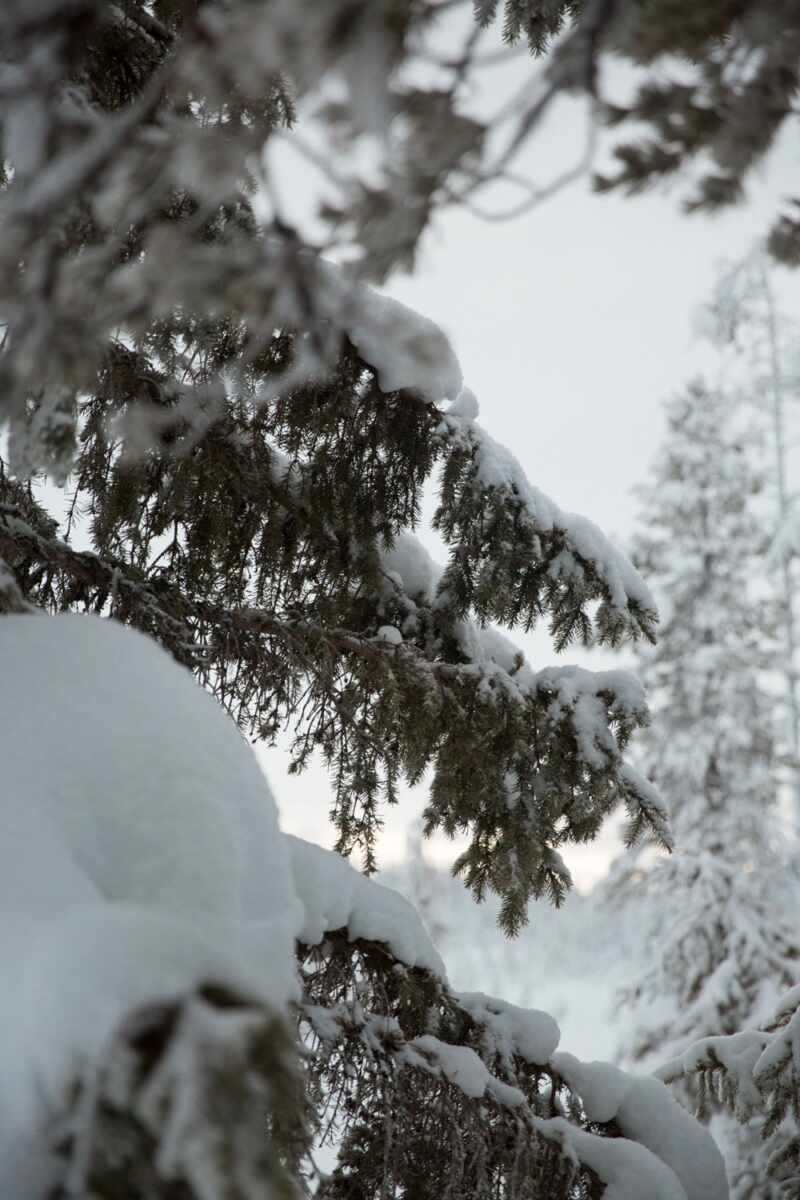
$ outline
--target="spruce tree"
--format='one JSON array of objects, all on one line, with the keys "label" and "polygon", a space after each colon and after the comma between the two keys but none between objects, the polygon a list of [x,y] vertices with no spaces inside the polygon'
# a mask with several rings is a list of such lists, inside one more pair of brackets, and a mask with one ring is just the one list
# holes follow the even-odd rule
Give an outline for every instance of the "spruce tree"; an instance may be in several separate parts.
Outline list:
[{"label": "spruce tree", "polygon": [[[519,926],[528,897],[565,888],[556,846],[593,835],[608,810],[623,799],[637,829],[664,833],[658,807],[622,762],[621,751],[644,714],[642,694],[609,678],[557,672],[528,676],[510,644],[488,644],[479,629],[489,621],[526,628],[548,620],[557,650],[576,638],[653,637],[653,604],[641,579],[592,524],[566,515],[528,484],[515,460],[482,430],[452,351],[439,329],[339,272],[273,222],[267,229],[256,221],[249,155],[292,115],[288,79],[269,70],[272,41],[284,48],[294,90],[303,86],[314,53],[335,79],[374,33],[359,5],[317,6],[318,27],[268,4],[127,4],[120,10],[86,0],[6,7],[3,32],[20,79],[4,99],[4,129],[9,155],[17,148],[14,130],[35,109],[42,138],[10,159],[4,202],[4,414],[9,426],[8,464],[1,476],[0,549],[26,597],[42,607],[107,612],[151,634],[196,672],[248,734],[269,739],[289,721],[298,769],[318,750],[334,773],[333,813],[341,852],[359,849],[369,869],[383,801],[393,802],[400,773],[414,781],[435,767],[427,827],[472,831],[462,868],[478,896],[489,886],[505,896],[507,929]],[[393,570],[390,555],[401,534],[417,524],[423,484],[436,471],[442,480],[434,524],[448,546],[448,565],[420,588],[413,565],[425,556],[410,538]],[[405,62],[412,30],[434,14],[399,2],[384,13],[386,50]],[[62,525],[44,510],[30,481],[37,469],[68,477],[68,501]],[[399,87],[383,96],[398,105],[409,96]],[[78,551],[71,540],[78,531],[92,551]]]},{"label": "spruce tree", "polygon": [[[443,5],[396,0],[337,3],[13,0],[0,10],[3,173],[0,302],[5,330],[0,368],[8,448],[0,476],[0,603],[13,645],[14,622],[58,621],[31,611],[96,613],[142,630],[197,676],[249,738],[269,740],[288,722],[298,771],[319,751],[330,768],[336,848],[374,867],[375,833],[402,776],[414,783],[433,771],[425,827],[468,836],[458,868],[477,897],[497,891],[504,928],[519,928],[531,895],[560,900],[570,881],[558,848],[591,838],[612,808],[628,809],[631,841],[645,834],[669,844],[660,797],[624,760],[626,743],[647,716],[641,687],[624,673],[530,667],[508,639],[487,627],[549,625],[555,645],[653,636],[655,611],[643,580],[589,521],[563,512],[528,482],[517,462],[476,423],[477,405],[440,330],[363,285],[412,257],[417,240],[454,172],[472,175],[482,136],[458,108],[464,64],[449,62],[448,89],[413,85],[412,53]],[[654,1200],[721,1198],[714,1149],[653,1081],[606,1079],[556,1050],[557,1030],[548,1017],[450,989],[415,920],[338,857],[295,847],[295,887],[330,879],[330,904],[314,918],[313,886],[297,941],[301,983],[292,1012],[299,1032],[224,978],[132,1011],[97,1060],[81,1061],[36,1163],[51,1151],[63,1166],[50,1192],[104,1199],[243,1200],[315,1190],[331,1200],[401,1195],[581,1200],[638,1186]],[[328,86],[324,127],[348,137],[374,133],[381,112],[393,119],[381,187],[351,186],[347,210],[330,207],[324,219],[362,253],[355,267],[334,268],[302,240],[279,205],[280,184],[255,156]],[[437,528],[447,546],[448,562],[437,571],[410,532],[419,522],[422,487],[438,471]],[[326,1178],[314,1169],[308,1143],[327,1137],[339,1145],[339,1166]],[[39,486],[44,472],[67,485],[63,505]],[[665,1125],[679,1132],[669,1148],[660,1139]]]},{"label": "spruce tree", "polygon": [[[650,777],[668,800],[678,849],[672,857],[644,868],[640,972],[622,998],[626,1057],[651,1069],[671,1060],[689,1064],[721,1064],[712,1047],[734,1045],[741,1030],[768,1024],[780,995],[795,982],[800,951],[790,916],[797,904],[796,886],[779,851],[780,831],[776,808],[780,792],[780,773],[776,756],[777,700],[769,685],[778,664],[777,605],[765,584],[763,566],[770,528],[758,506],[764,478],[754,458],[752,435],[731,396],[695,383],[669,405],[667,438],[646,488],[634,556],[656,586],[663,616],[658,646],[642,655],[640,665],[655,710],[646,745]],[[753,1127],[739,1128],[733,1120],[724,1131],[733,1196],[744,1198],[792,1194],[769,1180],[768,1161],[776,1146],[765,1148],[759,1140],[766,1104],[757,1102]],[[684,1097],[706,1116],[718,1111],[716,1083]],[[730,1080],[722,1087],[740,1116],[753,1117],[752,1082],[745,1081],[738,1104]],[[627,903],[634,902],[637,890],[631,879],[616,888]],[[669,1078],[682,1076],[682,1068],[666,1071]]]},{"label": "spruce tree", "polygon": [[779,298],[779,278],[762,246],[757,246],[741,259],[726,264],[719,273],[711,299],[701,312],[700,329],[719,353],[719,374],[728,390],[736,387],[755,425],[763,429],[769,449],[764,489],[768,504],[764,511],[765,527],[774,530],[768,561],[776,587],[780,607],[779,624],[783,646],[779,665],[785,678],[785,732],[781,739],[792,783],[795,821],[800,826],[800,699],[797,692],[797,639],[795,538],[797,499],[792,488],[793,445],[796,439],[798,383],[795,367],[798,328]]}]

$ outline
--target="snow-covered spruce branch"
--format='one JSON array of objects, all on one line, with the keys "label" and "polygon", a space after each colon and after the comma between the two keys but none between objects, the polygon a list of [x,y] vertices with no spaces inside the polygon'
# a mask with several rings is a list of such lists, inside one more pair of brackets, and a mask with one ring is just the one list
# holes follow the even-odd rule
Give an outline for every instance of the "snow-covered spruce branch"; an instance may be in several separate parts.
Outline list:
[{"label": "snow-covered spruce branch", "polygon": [[[469,833],[471,839],[457,866],[478,896],[489,888],[504,896],[503,923],[513,931],[523,922],[529,896],[546,893],[557,904],[572,884],[557,847],[590,837],[619,802],[627,807],[631,840],[647,835],[670,845],[665,813],[653,789],[622,759],[632,731],[647,718],[641,686],[624,672],[591,672],[572,667],[531,671],[509,641],[471,621],[447,621],[456,653],[447,658],[428,643],[422,592],[399,613],[408,638],[391,625],[368,637],[293,616],[222,605],[188,596],[167,580],[143,577],[129,565],[106,560],[39,532],[10,505],[0,509],[0,548],[13,563],[27,556],[26,572],[51,571],[64,577],[40,582],[43,598],[57,608],[77,601],[93,612],[109,607],[116,616],[157,637],[178,659],[190,664],[244,726],[264,735],[291,720],[298,764],[320,748],[337,779],[336,811],[341,850],[361,847],[372,866],[371,849],[380,818],[378,778],[381,771],[393,789],[400,771],[415,780],[431,765],[435,776],[425,817],[428,828]],[[398,604],[398,554],[386,557],[388,602]],[[230,672],[248,671],[241,690],[229,687]],[[364,789],[364,772],[376,782]],[[409,541],[403,544],[407,575]],[[375,622],[387,619],[379,607]]]},{"label": "snow-covered spruce branch", "polygon": [[755,1117],[760,1120],[763,1136],[767,1143],[766,1163],[769,1174],[788,1188],[800,1178],[800,1066],[800,985],[787,992],[776,1007],[772,1017],[761,1029],[745,1029],[734,1034],[705,1037],[693,1042],[679,1055],[662,1064],[654,1074],[667,1084],[684,1079],[696,1084],[698,1110],[701,1116],[715,1103],[723,1105],[743,1124]]},{"label": "snow-covered spruce branch", "polygon": [[[4,719],[0,724],[6,805],[12,819],[0,844],[0,949],[21,961],[4,998],[6,1018],[15,1035],[1,1047],[5,1088],[0,1091],[0,1182],[7,1194],[37,1200],[59,1188],[116,1200],[120,1167],[134,1196],[160,1197],[181,1186],[193,1200],[279,1196],[305,1177],[310,1105],[318,1109],[318,1129],[340,1138],[340,1168],[318,1183],[325,1200],[343,1198],[356,1168],[362,1196],[373,1200],[417,1182],[425,1198],[443,1193],[449,1176],[460,1178],[467,1194],[484,1194],[488,1179],[513,1200],[574,1200],[573,1184],[606,1184],[606,1196],[619,1200],[642,1191],[659,1200],[720,1200],[717,1153],[706,1133],[678,1108],[663,1085],[555,1055],[559,1032],[552,1018],[474,993],[453,993],[413,906],[333,853],[280,834],[274,802],[253,755],[211,697],[151,639],[98,616],[5,615],[0,622]],[[307,1031],[299,1057],[293,1048],[289,1020],[299,1007]],[[49,721],[36,722],[46,692]],[[293,966],[292,947],[299,949],[299,976]]]},{"label": "snow-covered spruce branch", "polygon": [[[467,1153],[460,1170],[475,1169],[481,1145],[494,1147],[485,1161],[488,1171],[511,1169],[510,1190],[535,1177],[551,1187],[550,1196],[566,1195],[584,1171],[607,1187],[607,1196],[639,1195],[690,1200],[721,1200],[726,1195],[723,1163],[711,1139],[655,1080],[631,1076],[603,1063],[586,1064],[558,1050],[559,1030],[551,1016],[478,993],[455,992],[447,985],[440,960],[415,910],[394,892],[360,876],[346,863],[298,839],[288,839],[295,881],[304,914],[299,936],[303,984],[301,1017],[317,1046],[314,1069],[325,1079],[326,1102],[321,1128],[333,1139],[350,1126],[349,1112],[371,1108],[362,1099],[374,1090],[394,1093],[395,1112],[416,1111],[429,1126],[429,1137],[444,1146],[459,1126]],[[358,1124],[344,1154],[369,1152],[372,1169],[380,1176],[389,1163],[398,1170],[406,1143],[399,1114],[393,1131],[381,1120],[371,1130]],[[327,1183],[336,1197],[336,1175]],[[433,1157],[425,1169],[436,1171]]]},{"label": "snow-covered spruce branch", "polygon": [[[123,560],[110,560],[90,551],[77,550],[64,540],[37,530],[18,507],[0,502],[0,545],[16,560],[23,559],[26,576],[48,568],[60,572],[75,585],[88,587],[87,606],[101,611],[107,603],[123,605],[123,613],[139,628],[152,621],[156,635],[174,654],[196,652],[198,663],[212,650],[193,635],[193,628],[215,628],[224,635],[274,635],[288,640],[323,641],[335,654],[359,656],[373,662],[406,658],[443,685],[483,671],[485,686],[519,697],[535,689],[551,693],[555,706],[589,702],[589,697],[604,698],[609,708],[639,723],[646,717],[645,694],[634,678],[621,671],[592,672],[578,668],[549,668],[533,674],[511,642],[472,621],[459,623],[455,634],[466,655],[479,661],[449,662],[426,659],[413,642],[391,636],[393,626],[384,626],[372,638],[291,616],[281,617],[254,607],[230,608],[184,596],[165,579],[139,571]],[[587,760],[592,756],[592,743],[598,732],[588,724],[585,745]],[[408,623],[409,597],[405,597],[404,621]],[[446,593],[448,576],[445,571],[440,589]],[[38,577],[32,586],[41,586]],[[226,650],[234,658],[233,648]]]},{"label": "snow-covered spruce branch", "polygon": [[49,1134],[54,1156],[65,1172],[63,1196],[116,1200],[122,1178],[126,1188],[143,1197],[165,1197],[173,1187],[204,1200],[218,1200],[231,1195],[231,1163],[237,1200],[261,1200],[265,1194],[284,1200],[295,1198],[298,1164],[308,1150],[307,1108],[302,1093],[303,1083],[288,1023],[254,999],[219,980],[208,980],[184,996],[154,1001],[130,1012],[88,1069],[77,1079],[67,1112],[59,1114]]},{"label": "snow-covered spruce branch", "polygon": [[[405,1148],[420,1138],[405,1123],[419,1121],[427,1127],[427,1137],[441,1147],[457,1137],[467,1153],[456,1168],[458,1186],[471,1187],[470,1175],[483,1160],[490,1180],[496,1171],[508,1174],[512,1195],[535,1179],[550,1187],[549,1196],[567,1196],[582,1178],[607,1186],[609,1196],[647,1195],[682,1200],[708,1200],[726,1197],[723,1163],[712,1141],[657,1080],[635,1077],[601,1063],[585,1064],[557,1049],[559,1033],[554,1021],[545,1013],[522,1009],[485,995],[453,992],[437,970],[436,956],[414,911],[390,891],[363,879],[348,885],[348,864],[325,861],[324,852],[293,840],[295,875],[307,916],[299,938],[304,995],[300,1010],[325,1102],[320,1122],[324,1140],[344,1137],[339,1170],[323,1184],[334,1198],[351,1170],[358,1169],[377,1191],[381,1181],[409,1182]],[[396,1114],[392,1127],[384,1121],[351,1123],[351,1112],[382,1111],[385,1100]],[[436,1155],[425,1167],[436,1174]]]},{"label": "snow-covered spruce branch", "polygon": [[[445,414],[437,432],[445,441],[442,494],[434,522],[452,548],[450,560],[439,587],[459,611],[474,610],[480,619],[530,628],[545,611],[550,615],[551,632],[558,651],[577,638],[618,644],[625,636],[653,640],[657,606],[647,586],[626,558],[589,519],[564,511],[529,481],[515,457],[476,423],[477,401],[466,391]],[[595,600],[600,604],[590,617],[586,606]]]}]

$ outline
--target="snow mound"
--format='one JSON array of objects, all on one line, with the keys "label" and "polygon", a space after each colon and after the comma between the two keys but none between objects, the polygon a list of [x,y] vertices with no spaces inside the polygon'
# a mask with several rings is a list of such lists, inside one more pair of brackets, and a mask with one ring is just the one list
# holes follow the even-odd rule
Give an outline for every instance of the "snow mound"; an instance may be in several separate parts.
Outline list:
[{"label": "snow mound", "polygon": [[91,1061],[130,1009],[149,1001],[171,999],[213,979],[280,1008],[297,991],[292,939],[298,920],[285,843],[278,829],[275,803],[250,749],[219,705],[152,640],[110,620],[87,616],[16,615],[0,617],[0,757],[3,784],[0,837],[0,959],[7,967],[0,1012],[7,1035],[0,1045],[0,1194],[22,1200],[43,1195],[49,1167],[41,1152],[44,1124],[63,1104],[65,1089],[81,1065]]},{"label": "snow mound", "polygon": [[401,530],[396,536],[391,546],[383,551],[381,559],[383,569],[408,597],[429,604],[433,603],[437,586],[443,570],[433,559],[421,541],[414,534]]},{"label": "snow mound", "polygon": [[[176,664],[153,640],[115,622],[91,616],[62,614],[57,616],[12,616],[0,620],[0,653],[4,683],[0,704],[6,838],[23,839],[47,826],[46,843],[65,846],[55,877],[64,883],[66,871],[84,876],[75,899],[85,901],[87,881],[106,901],[125,901],[195,918],[204,913],[229,920],[271,920],[286,908],[290,883],[285,853],[279,838],[276,806],[254,755],[216,701],[197,684],[188,670]],[[36,882],[21,877],[20,865],[6,855],[0,900],[6,907],[21,886],[30,901],[57,913],[68,898],[63,891],[48,901],[49,875]],[[29,797],[25,806],[13,798]]]},{"label": "snow mound", "polygon": [[298,940],[308,945],[318,945],[323,941],[326,933],[345,928],[351,940],[362,939],[384,942],[398,960],[407,966],[425,968],[443,980],[447,977],[444,965],[414,907],[397,892],[373,881],[358,872],[341,855],[287,834],[286,840],[293,872],[295,891],[304,912],[297,933]]},{"label": "snow mound", "polygon": [[544,1132],[556,1131],[562,1135],[565,1143],[585,1165],[594,1170],[606,1186],[603,1191],[603,1200],[688,1200],[687,1194],[674,1170],[642,1146],[623,1138],[604,1138],[577,1129],[564,1118],[554,1118],[540,1123]]},{"label": "snow mound", "polygon": [[475,1099],[487,1094],[508,1107],[524,1106],[525,1098],[520,1090],[502,1082],[491,1073],[477,1053],[469,1047],[446,1043],[432,1035],[421,1035],[408,1044],[405,1050],[406,1061],[441,1076],[460,1089],[466,1096]]},{"label": "snow mound", "polygon": [[447,411],[448,417],[459,417],[465,420],[475,420],[479,414],[479,403],[473,391],[469,387],[464,387],[456,398],[451,404]]}]

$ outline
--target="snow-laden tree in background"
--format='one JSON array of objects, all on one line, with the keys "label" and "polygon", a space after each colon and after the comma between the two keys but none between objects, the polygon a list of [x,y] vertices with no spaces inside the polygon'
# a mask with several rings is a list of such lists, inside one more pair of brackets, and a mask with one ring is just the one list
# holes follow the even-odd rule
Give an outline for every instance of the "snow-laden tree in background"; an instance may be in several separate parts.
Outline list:
[{"label": "snow-laden tree in background", "polygon": [[[776,754],[776,607],[765,578],[764,557],[771,532],[758,507],[763,481],[751,435],[732,397],[697,383],[669,404],[667,438],[643,497],[641,531],[635,544],[635,558],[656,586],[663,616],[658,646],[640,658],[655,716],[646,740],[651,777],[668,800],[678,851],[640,870],[647,899],[642,911],[641,973],[623,998],[627,1058],[652,1069],[703,1037],[730,1034],[768,1022],[783,991],[796,981],[799,958],[797,933],[789,914],[795,913],[799,894],[781,852],[777,805],[781,783]],[[769,1150],[761,1148],[757,1129],[739,1129],[730,1124],[728,1168],[737,1197],[788,1194],[766,1179]],[[621,889],[627,903],[636,902],[632,879]],[[699,1099],[701,1110],[713,1109],[713,1092]]]},{"label": "snow-laden tree in background", "polygon": [[725,389],[736,389],[742,404],[750,413],[754,427],[762,428],[769,451],[764,461],[765,526],[774,536],[766,563],[777,584],[779,604],[778,627],[783,647],[779,665],[785,680],[786,716],[781,740],[793,791],[795,823],[800,822],[800,697],[798,693],[798,647],[796,558],[798,546],[798,497],[792,484],[796,458],[800,376],[798,372],[798,325],[780,300],[780,277],[762,246],[757,246],[740,259],[725,264],[719,272],[711,298],[698,314],[698,330],[719,353],[718,374]]}]

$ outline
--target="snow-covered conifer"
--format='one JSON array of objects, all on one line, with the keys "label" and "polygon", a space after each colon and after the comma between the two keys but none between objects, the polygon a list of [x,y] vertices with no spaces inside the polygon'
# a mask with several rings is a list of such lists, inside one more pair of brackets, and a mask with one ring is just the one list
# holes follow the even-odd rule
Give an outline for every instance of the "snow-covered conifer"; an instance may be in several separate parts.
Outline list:
[{"label": "snow-covered conifer", "polygon": [[[329,1198],[378,1197],[413,1189],[422,1196],[480,1197],[494,1191],[521,1200],[585,1200],[597,1192],[627,1200],[642,1191],[653,1200],[726,1200],[722,1162],[713,1143],[657,1080],[643,1080],[559,1051],[559,1028],[551,1016],[478,993],[454,991],[416,911],[401,896],[363,876],[338,854],[280,834],[269,788],[235,725],[193,678],[150,639],[96,615],[7,613],[0,622],[0,747],[4,766],[3,833],[0,845],[0,959],[9,966],[1,1005],[7,1035],[0,1046],[0,1188],[17,1200],[47,1200],[51,1197],[220,1200],[290,1199],[311,1191]],[[322,1174],[310,1151],[310,1138],[337,1147],[337,1167]]]},{"label": "snow-covered conifer", "polygon": [[[485,186],[509,165],[485,159],[485,129],[464,107],[477,36],[471,27],[463,57],[431,58],[425,36],[446,5],[429,0],[208,0],[9,0],[0,7],[0,120],[4,160],[0,201],[0,392],[8,452],[0,474],[0,618],[8,668],[0,672],[2,762],[13,763],[14,789],[3,789],[5,963],[12,963],[3,1051],[16,1084],[4,1087],[7,1194],[26,1200],[58,1195],[99,1200],[244,1200],[315,1190],[323,1200],[376,1200],[392,1196],[581,1200],[603,1191],[607,1200],[725,1200],[716,1148],[662,1086],[557,1055],[558,1030],[551,1017],[450,987],[413,911],[343,860],[354,849],[371,870],[382,812],[401,780],[432,779],[424,826],[467,835],[458,867],[476,896],[497,892],[505,929],[519,928],[531,895],[560,900],[570,882],[559,848],[592,838],[611,809],[626,806],[633,832],[670,843],[661,800],[625,759],[628,740],[647,715],[641,686],[626,672],[530,665],[497,626],[548,624],[557,650],[576,637],[608,644],[653,635],[655,608],[641,576],[589,520],[562,510],[527,480],[518,462],[483,429],[449,341],[435,325],[366,286],[412,258],[436,205]],[[337,853],[285,843],[276,832],[272,800],[230,718],[249,736],[267,741],[289,723],[298,770],[318,751],[330,768]],[[298,232],[273,152],[299,110],[315,110],[323,151],[301,138],[293,146],[327,173],[322,225],[349,265],[334,269]],[[416,540],[423,486],[439,471],[437,525],[448,561],[436,568]],[[309,1135],[339,1146],[338,1167],[324,1178],[309,1155]],[[345,147],[362,138],[376,149],[367,184]],[[68,483],[64,505],[37,488],[40,471]],[[45,846],[52,873],[25,870]],[[301,963],[296,981],[287,955],[293,941]],[[439,75],[414,72],[415,52]]]},{"label": "snow-covered conifer", "polygon": [[[658,801],[622,761],[624,746],[645,712],[642,690],[625,675],[528,669],[511,644],[482,630],[486,622],[527,628],[545,619],[559,649],[575,636],[615,643],[626,635],[652,637],[654,611],[647,588],[626,560],[588,520],[562,511],[528,482],[516,460],[475,422],[478,407],[445,335],[432,323],[329,264],[277,220],[261,222],[253,153],[292,119],[291,90],[310,97],[323,75],[338,86],[376,42],[366,8],[345,0],[301,10],[294,3],[205,5],[191,11],[182,3],[107,5],[88,0],[7,4],[0,15],[0,40],[13,61],[0,94],[9,170],[3,191],[0,298],[8,326],[1,360],[9,461],[0,474],[0,551],[28,599],[47,608],[106,612],[153,635],[206,684],[247,733],[268,740],[289,723],[298,768],[318,751],[332,771],[338,849],[358,852],[371,870],[383,803],[394,801],[401,775],[415,781],[434,768],[426,828],[471,834],[460,868],[478,896],[489,887],[504,896],[504,925],[518,928],[530,895],[560,897],[570,884],[557,847],[592,835],[620,800],[643,831],[667,837]],[[412,536],[424,486],[437,469],[442,481],[435,523],[447,546],[448,562],[434,570]],[[381,53],[406,63],[432,6],[398,3],[387,13]],[[40,506],[28,482],[35,467],[70,474],[61,527]],[[404,74],[374,80],[375,103],[412,104]],[[20,149],[14,135],[27,116],[31,133]],[[355,122],[364,98],[351,93],[349,115]],[[414,206],[393,195],[394,217]]]},{"label": "snow-covered conifer", "polygon": [[[764,556],[770,532],[758,507],[762,480],[752,442],[731,397],[697,383],[669,404],[667,438],[643,497],[641,530],[636,540],[636,559],[656,587],[663,617],[658,646],[642,655],[641,667],[653,706],[653,722],[646,741],[651,777],[670,805],[677,852],[645,868],[641,956],[644,966],[622,1001],[628,1057],[652,1069],[709,1035],[734,1035],[768,1020],[781,994],[796,978],[799,943],[789,915],[796,908],[797,894],[780,854],[777,809],[781,780],[775,750],[777,702],[770,672],[776,669],[775,602],[765,584]],[[728,1164],[736,1196],[767,1196],[767,1155],[754,1132],[731,1125],[725,1133],[731,1145]],[[756,1159],[756,1190],[748,1190],[744,1180]],[[627,902],[635,902],[631,881],[624,890]]]},{"label": "snow-covered conifer", "polygon": [[800,828],[800,697],[798,693],[798,656],[796,559],[798,544],[798,498],[792,485],[797,427],[797,402],[800,390],[796,368],[798,325],[780,301],[779,278],[762,246],[757,246],[741,259],[725,265],[719,273],[711,299],[699,313],[698,328],[719,353],[719,374],[728,390],[735,387],[755,426],[762,427],[770,450],[765,460],[764,490],[770,504],[764,510],[765,528],[774,531],[767,562],[777,588],[780,609],[778,622],[782,647],[779,665],[785,680],[785,718],[781,740],[792,784],[795,822]]}]

